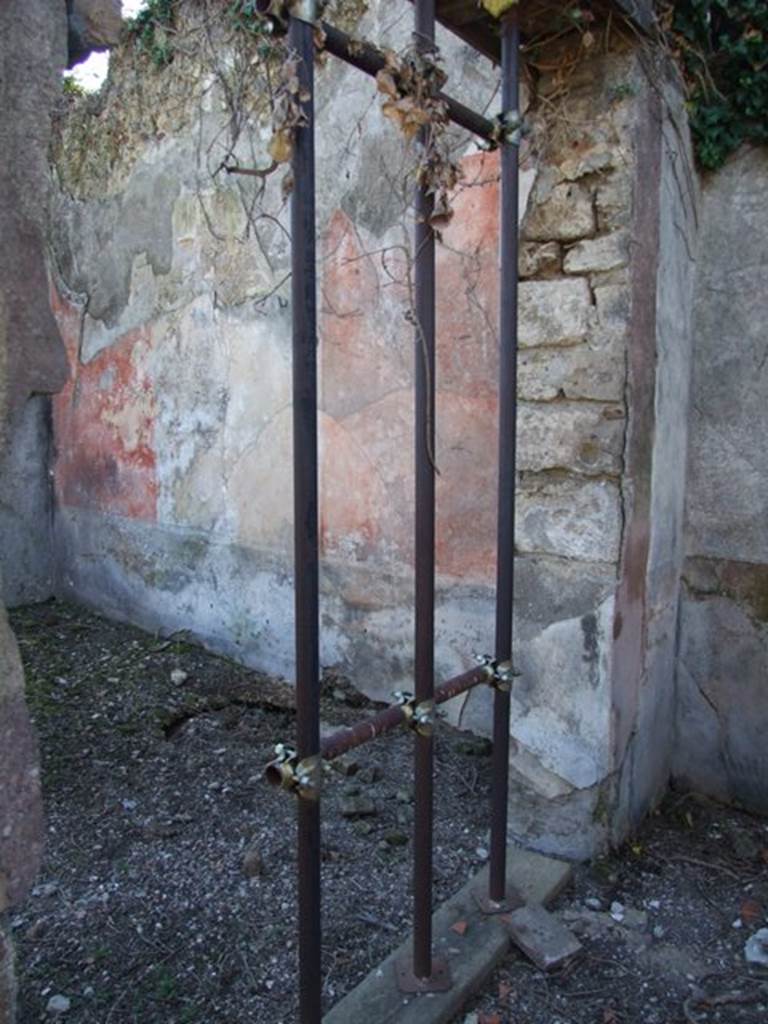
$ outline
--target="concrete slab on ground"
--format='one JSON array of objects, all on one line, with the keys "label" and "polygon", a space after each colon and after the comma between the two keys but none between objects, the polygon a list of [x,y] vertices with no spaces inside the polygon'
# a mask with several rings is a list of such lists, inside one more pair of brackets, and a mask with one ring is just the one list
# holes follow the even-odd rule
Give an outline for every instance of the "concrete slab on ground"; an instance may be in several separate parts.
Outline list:
[{"label": "concrete slab on ground", "polygon": [[541,970],[550,971],[560,966],[578,954],[582,947],[573,934],[559,920],[540,905],[530,904],[513,911],[509,916],[509,933],[512,940]]},{"label": "concrete slab on ground", "polygon": [[[473,896],[473,890],[488,886],[488,870],[487,866],[433,914],[433,953],[448,960],[452,976],[452,988],[446,992],[406,996],[398,990],[395,980],[396,962],[411,953],[412,943],[411,937],[397,949],[324,1017],[324,1024],[358,1024],[363,1020],[368,1024],[448,1024],[503,958],[510,946],[509,926],[503,917],[482,915]],[[527,904],[546,904],[552,901],[570,881],[573,871],[568,863],[526,850],[512,848],[507,852],[507,879]]]}]

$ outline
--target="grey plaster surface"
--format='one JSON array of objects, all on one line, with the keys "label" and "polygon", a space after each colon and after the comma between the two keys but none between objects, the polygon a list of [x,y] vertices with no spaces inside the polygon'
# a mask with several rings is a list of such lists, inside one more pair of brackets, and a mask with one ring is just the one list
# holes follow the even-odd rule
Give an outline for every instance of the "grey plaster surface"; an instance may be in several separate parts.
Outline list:
[{"label": "grey plaster surface", "polygon": [[744,147],[703,186],[702,233],[694,308],[694,338],[688,471],[685,588],[681,612],[677,674],[678,706],[674,774],[681,783],[756,810],[768,810],[768,760],[765,740],[768,717],[768,447],[764,442],[768,429],[768,339],[765,326],[768,303],[768,211],[764,200],[768,183],[768,151]]},{"label": "grey plaster surface", "polygon": [[7,606],[47,599],[53,590],[52,499],[49,452],[50,446],[50,402],[45,396],[36,396],[29,399],[19,415],[11,444],[4,455],[0,454],[0,477],[3,487],[0,497],[0,578],[2,582],[2,599]]},{"label": "grey plaster surface", "polygon": [[765,398],[768,388],[768,341],[765,324],[768,301],[768,208],[765,198],[768,175],[768,150],[743,148],[703,188],[701,255],[694,307],[693,400],[690,432],[687,554],[754,562],[768,562],[768,445],[761,442],[768,430],[768,405]]}]

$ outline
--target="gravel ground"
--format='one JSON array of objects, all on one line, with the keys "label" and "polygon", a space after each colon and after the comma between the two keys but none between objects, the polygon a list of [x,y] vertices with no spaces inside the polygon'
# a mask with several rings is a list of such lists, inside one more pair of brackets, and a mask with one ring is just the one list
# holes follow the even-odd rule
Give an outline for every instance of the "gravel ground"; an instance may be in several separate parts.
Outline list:
[{"label": "gravel ground", "polygon": [[[142,1022],[288,1024],[296,1019],[295,930],[295,820],[293,798],[264,784],[261,774],[277,740],[293,739],[292,690],[176,637],[164,640],[66,604],[50,603],[17,610],[12,617],[25,665],[30,704],[40,736],[47,819],[47,852],[40,883],[12,926],[21,962],[21,1024],[52,1019],[45,1009],[53,995],[70,999],[67,1024]],[[346,761],[354,776],[331,772],[324,793],[323,860],[325,1002],[327,1008],[363,978],[409,930],[412,808],[410,736],[400,732],[363,747]],[[436,742],[436,770],[440,778],[435,833],[436,899],[446,899],[482,864],[488,823],[489,744],[446,727]],[[324,679],[321,716],[328,725],[352,724],[374,708],[337,676]]]},{"label": "gravel ground", "polygon": [[[19,954],[22,1024],[53,1020],[58,1005],[67,1024],[225,1024],[292,1024],[296,1019],[295,932],[295,832],[291,798],[264,785],[261,770],[277,740],[292,737],[294,716],[290,688],[201,650],[182,636],[162,639],[58,602],[19,609],[12,615],[27,673],[30,702],[41,740],[48,827],[47,856],[39,885],[12,924]],[[546,976],[519,954],[512,953],[459,1022],[470,1024],[763,1024],[768,1021],[768,968],[747,964],[743,949],[748,936],[768,924],[768,826],[764,820],[674,793],[633,840],[615,856],[578,869],[574,889],[560,899],[554,910],[583,942],[583,954],[562,970]],[[355,774],[332,773],[324,794],[324,992],[326,1009],[363,978],[410,929],[411,742],[399,733],[355,751],[346,767]],[[436,900],[458,889],[487,856],[489,745],[441,726],[437,746]],[[351,724],[373,708],[340,677],[325,677],[321,714],[328,725]]]}]

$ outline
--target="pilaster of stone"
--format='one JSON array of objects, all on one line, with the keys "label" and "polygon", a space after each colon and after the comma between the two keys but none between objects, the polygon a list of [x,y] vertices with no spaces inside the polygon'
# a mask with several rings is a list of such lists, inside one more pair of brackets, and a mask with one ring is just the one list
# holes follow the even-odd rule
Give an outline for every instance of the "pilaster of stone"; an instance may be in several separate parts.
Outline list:
[{"label": "pilaster of stone", "polygon": [[675,664],[680,577],[683,558],[683,530],[692,335],[691,312],[697,242],[697,189],[682,91],[675,75],[662,65],[649,81],[638,132],[638,155],[632,245],[633,261],[627,405],[628,429],[622,490],[624,529],[621,571],[614,624],[613,751],[618,782],[611,837],[619,842],[662,795],[669,779],[674,743]]}]

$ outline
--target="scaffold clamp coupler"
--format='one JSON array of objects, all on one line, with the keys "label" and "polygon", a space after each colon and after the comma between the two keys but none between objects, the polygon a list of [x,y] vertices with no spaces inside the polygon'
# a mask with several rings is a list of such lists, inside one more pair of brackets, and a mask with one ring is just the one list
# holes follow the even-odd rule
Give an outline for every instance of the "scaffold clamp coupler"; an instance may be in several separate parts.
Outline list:
[{"label": "scaffold clamp coupler", "polygon": [[523,118],[518,110],[502,111],[495,119],[495,128],[494,133],[496,144],[503,143],[515,146],[520,146],[525,129]]},{"label": "scaffold clamp coupler", "polygon": [[287,791],[307,799],[317,799],[320,793],[322,776],[322,763],[319,755],[312,755],[299,760],[295,749],[284,743],[278,743],[275,747],[275,759],[267,765],[266,774],[269,781]]},{"label": "scaffold clamp coupler", "polygon": [[430,699],[418,702],[412,693],[405,691],[394,691],[393,696],[396,705],[402,708],[406,725],[421,735],[428,736],[433,732],[435,717],[435,705],[434,700]]}]

